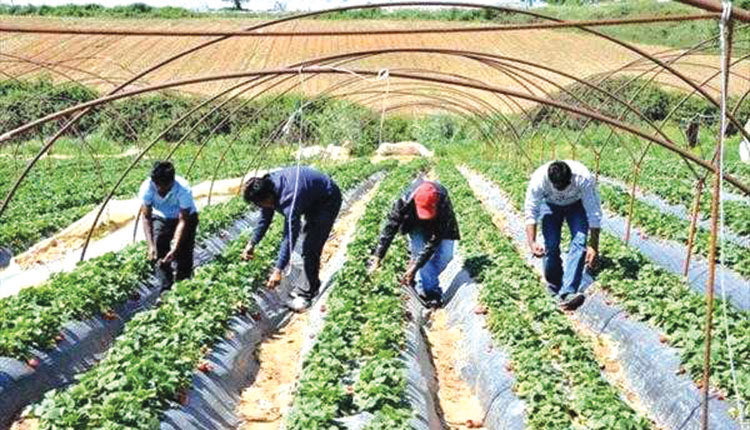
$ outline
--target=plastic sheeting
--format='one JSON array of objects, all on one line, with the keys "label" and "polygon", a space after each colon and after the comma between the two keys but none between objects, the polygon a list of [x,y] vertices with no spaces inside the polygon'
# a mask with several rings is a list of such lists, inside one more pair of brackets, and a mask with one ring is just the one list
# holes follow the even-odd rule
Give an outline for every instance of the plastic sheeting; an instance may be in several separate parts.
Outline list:
[{"label": "plastic sheeting", "polygon": [[[141,283],[138,288],[139,300],[131,300],[115,309],[116,316],[112,321],[99,316],[83,321],[74,321],[65,324],[61,331],[65,338],[53,349],[44,351],[34,350],[34,355],[41,363],[35,370],[19,360],[0,356],[0,428],[6,428],[11,424],[13,419],[24,407],[41,399],[48,390],[65,386],[75,381],[75,375],[88,369],[100,359],[124,327],[125,323],[137,313],[153,306],[162,291],[155,278],[151,277]],[[194,254],[194,262],[196,266],[203,264],[222,252],[226,245],[243,231],[252,227],[258,216],[253,213],[236,221],[231,227],[220,232],[197,245]]]},{"label": "plastic sheeting", "polygon": [[[187,406],[176,405],[164,413],[161,424],[161,430],[218,429],[236,428],[242,423],[235,411],[242,391],[254,381],[260,366],[255,356],[256,349],[267,337],[281,328],[290,320],[291,312],[285,305],[296,283],[307,282],[302,269],[302,262],[299,252],[302,240],[298,240],[297,246],[290,262],[291,270],[274,291],[262,290],[253,296],[261,315],[257,321],[247,314],[234,317],[230,322],[227,337],[212,348],[212,352],[206,359],[214,368],[208,373],[196,371],[193,376],[192,387],[187,394]],[[335,273],[346,260],[346,237],[321,275],[321,293],[318,300],[309,312],[320,311],[320,305],[327,295]],[[369,190],[384,175],[380,173],[371,177],[355,189],[345,194],[343,211]]]},{"label": "plastic sheeting", "polygon": [[[687,375],[679,375],[680,360],[678,351],[661,343],[659,332],[645,323],[634,321],[625,311],[608,304],[605,293],[598,292],[587,295],[586,302],[576,312],[580,322],[593,332],[610,336],[616,343],[619,352],[618,361],[622,366],[630,388],[648,409],[650,416],[666,428],[682,430],[700,428],[699,416],[700,392]],[[499,188],[479,175],[462,167],[462,172],[485,203],[494,209],[503,212],[506,216],[508,232],[521,250],[525,248],[525,228],[523,220]],[[710,420],[712,429],[739,429],[739,424],[728,415],[729,403],[713,398],[710,402]],[[541,259],[534,258],[529,252],[523,252],[526,260],[541,272]],[[593,279],[585,273],[582,285],[584,289],[591,285]],[[604,228],[608,227],[605,220]]]},{"label": "plastic sheeting", "polygon": [[441,282],[444,292],[445,308],[449,316],[449,326],[460,328],[461,338],[459,342],[460,358],[455,364],[462,377],[470,386],[476,395],[485,414],[483,425],[488,430],[519,430],[524,429],[525,403],[516,396],[511,389],[515,380],[514,375],[507,370],[510,359],[504,351],[494,345],[490,332],[485,327],[485,317],[475,312],[479,304],[478,298],[481,285],[474,282],[467,271],[463,269],[463,261],[457,253],[453,260],[441,275]]},{"label": "plastic sheeting", "polygon": [[[670,214],[688,222],[691,222],[691,216],[687,208],[681,205],[675,205],[671,204],[654,194],[646,192],[642,189],[637,192],[637,199],[642,201],[656,208],[665,213]],[[744,247],[750,247],[750,237],[742,236],[736,234],[730,231],[725,231],[725,238],[729,241]],[[621,189],[627,191],[627,188],[625,184],[617,180],[605,177],[600,177],[599,180],[604,183]],[[698,219],[698,226],[705,230],[710,230],[710,220],[706,219]]]}]

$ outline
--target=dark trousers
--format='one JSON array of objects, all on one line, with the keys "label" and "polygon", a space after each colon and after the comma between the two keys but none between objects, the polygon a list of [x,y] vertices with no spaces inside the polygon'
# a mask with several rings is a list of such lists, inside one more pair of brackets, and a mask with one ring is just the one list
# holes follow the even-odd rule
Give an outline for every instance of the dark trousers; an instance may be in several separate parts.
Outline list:
[{"label": "dark trousers", "polygon": [[[192,276],[193,266],[193,258],[196,233],[199,222],[198,213],[194,213],[187,218],[187,224],[184,230],[181,238],[182,242],[175,257],[176,273],[174,273],[171,263],[161,264],[156,265],[155,273],[158,280],[163,288],[170,288],[173,282],[189,278]],[[161,259],[169,252],[175,233],[178,222],[178,219],[166,219],[154,217],[152,221],[154,238],[157,250],[157,258]]]},{"label": "dark trousers", "polygon": [[308,285],[300,284],[298,294],[307,298],[314,298],[318,294],[321,283],[319,276],[321,254],[341,207],[342,199],[340,190],[337,187],[331,194],[327,200],[317,207],[315,211],[305,215],[304,236],[302,247],[302,254],[305,273],[308,280]]},{"label": "dark trousers", "polygon": [[[542,231],[544,238],[546,253],[544,260],[544,270],[546,281],[559,290],[559,294],[563,295],[577,292],[581,283],[585,260],[588,229],[588,222],[585,210],[580,200],[572,204],[565,206],[560,206],[548,204],[551,212],[542,218]],[[571,241],[564,269],[562,263],[560,246],[563,221],[567,221],[571,236]]]}]

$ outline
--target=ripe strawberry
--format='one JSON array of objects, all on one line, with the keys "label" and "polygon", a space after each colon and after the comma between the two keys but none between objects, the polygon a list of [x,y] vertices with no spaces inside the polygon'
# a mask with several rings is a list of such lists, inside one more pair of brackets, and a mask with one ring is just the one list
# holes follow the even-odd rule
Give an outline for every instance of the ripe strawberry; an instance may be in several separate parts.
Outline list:
[{"label": "ripe strawberry", "polygon": [[205,362],[201,362],[198,367],[198,370],[202,372],[207,373],[213,370],[213,366],[209,363],[204,361]]},{"label": "ripe strawberry", "polygon": [[38,368],[40,364],[40,360],[38,358],[34,357],[31,358],[27,360],[27,365],[33,369],[34,369]]},{"label": "ripe strawberry", "polygon": [[478,315],[486,315],[487,313],[487,309],[481,305],[479,305],[474,309],[474,313]]}]

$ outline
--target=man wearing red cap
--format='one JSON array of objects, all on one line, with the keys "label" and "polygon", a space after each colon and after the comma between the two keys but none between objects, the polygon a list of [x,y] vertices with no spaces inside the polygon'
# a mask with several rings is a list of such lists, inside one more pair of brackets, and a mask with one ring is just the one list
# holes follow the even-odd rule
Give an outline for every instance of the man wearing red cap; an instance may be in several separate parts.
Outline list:
[{"label": "man wearing red cap", "polygon": [[458,225],[447,190],[438,182],[417,179],[393,205],[379,240],[371,270],[376,270],[398,231],[409,235],[411,247],[411,261],[403,278],[404,283],[413,285],[416,276],[416,289],[422,300],[430,307],[439,307],[442,303],[442,294],[439,284],[439,275],[453,258],[454,241],[460,239]]}]

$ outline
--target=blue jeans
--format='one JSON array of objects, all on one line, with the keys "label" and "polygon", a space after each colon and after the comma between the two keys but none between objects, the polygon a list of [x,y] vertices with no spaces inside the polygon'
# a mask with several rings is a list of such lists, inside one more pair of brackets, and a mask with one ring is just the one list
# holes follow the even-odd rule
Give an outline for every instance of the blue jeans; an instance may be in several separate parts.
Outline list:
[{"label": "blue jeans", "polygon": [[[439,276],[453,258],[454,244],[454,240],[442,240],[431,258],[426,263],[423,267],[418,270],[416,278],[417,286],[417,291],[423,292],[426,297],[431,299],[442,297],[442,292],[439,285]],[[414,231],[409,233],[412,258],[415,260],[425,246],[425,235],[420,231]]]},{"label": "blue jeans", "polygon": [[[542,217],[542,231],[546,252],[544,259],[544,272],[546,280],[555,289],[559,289],[560,296],[577,292],[581,282],[585,259],[588,228],[588,222],[585,210],[580,200],[572,204],[564,206],[546,204],[552,212]],[[567,221],[572,237],[564,269],[560,255],[560,246],[563,221]]]}]

